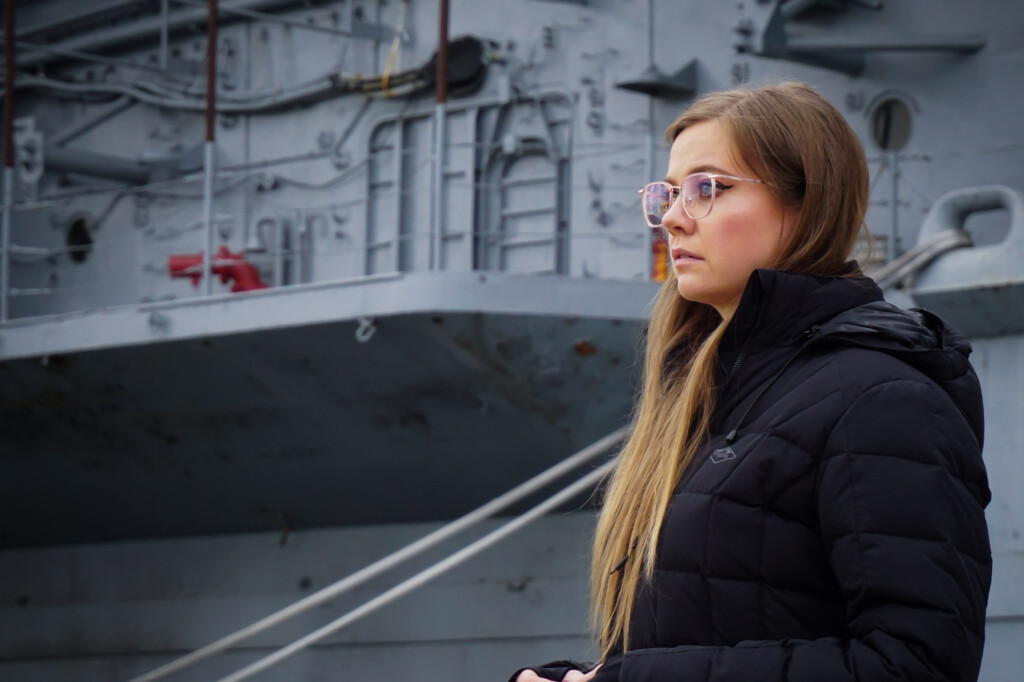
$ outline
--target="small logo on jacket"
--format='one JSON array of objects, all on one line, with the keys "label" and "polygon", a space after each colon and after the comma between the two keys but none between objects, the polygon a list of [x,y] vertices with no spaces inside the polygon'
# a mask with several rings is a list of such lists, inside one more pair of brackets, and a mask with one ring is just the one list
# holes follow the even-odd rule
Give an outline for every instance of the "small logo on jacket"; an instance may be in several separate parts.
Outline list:
[{"label": "small logo on jacket", "polygon": [[736,455],[732,449],[728,447],[714,450],[712,453],[710,458],[712,463],[716,464],[728,460],[735,459]]}]

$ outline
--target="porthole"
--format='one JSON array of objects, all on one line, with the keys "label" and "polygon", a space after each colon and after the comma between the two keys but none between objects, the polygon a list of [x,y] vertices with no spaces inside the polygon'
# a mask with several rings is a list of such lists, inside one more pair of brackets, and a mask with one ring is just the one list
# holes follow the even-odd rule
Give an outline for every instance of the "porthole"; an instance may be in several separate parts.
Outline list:
[{"label": "porthole", "polygon": [[899,151],[905,147],[911,134],[912,120],[911,111],[906,102],[898,98],[888,98],[878,103],[874,108],[871,115],[871,132],[874,143],[881,149],[885,151]]}]

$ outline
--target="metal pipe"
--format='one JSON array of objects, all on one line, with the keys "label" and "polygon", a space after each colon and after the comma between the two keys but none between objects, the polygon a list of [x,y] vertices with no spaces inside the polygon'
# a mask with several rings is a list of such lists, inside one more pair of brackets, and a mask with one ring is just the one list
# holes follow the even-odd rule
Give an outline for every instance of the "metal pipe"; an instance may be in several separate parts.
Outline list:
[{"label": "metal pipe", "polygon": [[94,24],[123,16],[125,10],[143,4],[144,0],[115,0],[104,3],[96,0],[91,0],[86,8],[76,11],[70,7],[62,9],[59,17],[42,22],[30,25],[16,32],[16,38],[45,38],[50,34],[71,28],[80,27],[88,23]]},{"label": "metal pipe", "polygon": [[204,150],[205,154],[204,197],[204,212],[206,245],[203,263],[203,274],[205,294],[208,296],[213,294],[212,265],[214,253],[213,192],[215,130],[217,58],[218,0],[208,0],[207,39],[206,109],[205,113],[206,131]]},{"label": "metal pipe", "polygon": [[956,35],[952,36],[900,36],[888,38],[852,38],[832,37],[825,39],[810,38],[806,39],[798,38],[788,39],[786,46],[792,51],[811,53],[897,51],[948,51],[962,53],[972,53],[984,48],[988,41],[981,35]]},{"label": "metal pipe", "polygon": [[[655,165],[655,99],[653,94],[648,94],[648,147],[647,151],[648,163],[648,176],[644,182],[648,182],[658,177]],[[648,226],[645,230],[644,249],[645,270],[644,275],[646,281],[651,281],[654,274],[653,250],[654,242],[654,230]],[[649,60],[648,67],[653,73],[654,67],[654,57],[655,15],[654,0],[648,0],[648,36]]]},{"label": "metal pipe", "polygon": [[443,234],[444,230],[445,154],[447,143],[447,118],[446,114],[447,92],[449,13],[449,0],[441,0],[439,15],[439,30],[436,75],[436,88],[434,158],[434,189],[430,263],[433,270],[443,270],[442,257]]},{"label": "metal pipe", "polygon": [[217,76],[217,62],[218,0],[208,0],[206,75],[206,107],[205,112],[206,134],[205,140],[212,143],[215,138],[216,88]]},{"label": "metal pipe", "polygon": [[[396,273],[402,270],[404,251],[415,249],[415,227],[407,223],[403,225],[403,221],[408,221],[406,212],[401,210],[401,203],[405,193],[403,192],[406,162],[405,146],[407,142],[405,120],[398,120],[394,127],[394,132],[390,139],[396,151],[394,155],[394,176],[397,180],[394,200],[398,207],[397,215],[398,219],[393,251],[393,269]],[[377,237],[376,230],[371,231],[371,227],[367,224],[367,237],[364,249],[364,262],[367,269],[373,267],[373,243]],[[430,267],[433,267],[433,243],[427,245],[431,256]],[[433,215],[434,205],[432,202],[431,207],[432,214],[431,225],[435,219]],[[372,174],[368,174],[367,180],[372,183]],[[375,138],[375,132],[371,132],[370,140]],[[368,213],[367,223],[372,219]],[[411,234],[403,233],[408,228]],[[436,145],[436,139],[431,143]],[[376,192],[373,187],[370,192]],[[409,258],[410,263],[414,260]]]},{"label": "metal pipe", "polygon": [[251,637],[293,618],[385,573],[409,559],[441,543],[541,489],[619,444],[626,435],[626,428],[621,428],[476,509],[383,558],[297,602],[215,642],[130,681],[133,682],[152,682],[177,672],[224,651]]},{"label": "metal pipe", "polygon": [[0,225],[0,265],[2,272],[0,279],[0,323],[7,321],[9,316],[10,259],[11,223],[11,205],[13,200],[14,166],[14,111],[16,58],[14,34],[15,20],[14,0],[5,0],[5,53],[4,72],[5,91],[3,112],[4,116],[4,142],[3,191],[2,223]]},{"label": "metal pipe", "polygon": [[882,267],[867,273],[883,291],[892,287],[918,272],[937,258],[947,252],[955,249],[973,246],[972,237],[959,226],[941,232],[933,239],[917,245]]},{"label": "metal pipe", "polygon": [[117,157],[74,149],[69,149],[48,144],[44,149],[44,162],[47,171],[64,172],[106,178],[138,185],[149,183],[153,170],[143,163]]},{"label": "metal pipe", "polygon": [[134,105],[134,100],[128,96],[124,95],[91,114],[76,121],[62,130],[48,136],[48,144],[59,148],[99,125],[117,114]]},{"label": "metal pipe", "polygon": [[135,63],[128,60],[89,53],[78,50],[38,44],[21,41],[15,41],[15,45],[19,50],[35,53],[69,58],[117,67],[135,69],[155,73],[166,74],[166,68],[142,63]]},{"label": "metal pipe", "polygon": [[161,17],[160,40],[160,62],[161,68],[166,70],[168,68],[169,58],[169,0],[161,0]]},{"label": "metal pipe", "polygon": [[[350,38],[357,35],[356,33],[314,24],[257,11],[238,7],[224,7],[221,11],[226,15],[233,15],[277,24],[325,34]],[[206,6],[201,0],[173,0],[179,4],[193,6]]]},{"label": "metal pipe", "polygon": [[14,168],[14,137],[13,130],[15,75],[17,67],[14,36],[14,27],[15,17],[13,0],[5,1],[5,36],[4,45],[5,63],[4,82],[5,86],[4,107],[4,168]]},{"label": "metal pipe", "polygon": [[436,103],[445,104],[447,100],[448,49],[449,19],[449,0],[441,0],[440,5],[438,52],[436,75]]},{"label": "metal pipe", "polygon": [[[128,96],[135,100],[159,107],[179,109],[198,112],[205,111],[205,101],[201,98],[189,99],[172,97],[155,93],[120,83],[75,83],[58,81],[30,76],[24,76],[18,80],[23,86],[65,92],[90,94],[105,93]],[[239,100],[224,102],[219,105],[221,113],[236,113],[240,114],[275,111],[294,106],[321,101],[328,98],[337,96],[342,92],[328,76],[309,84],[301,85],[283,93],[259,96],[246,100]]]},{"label": "metal pipe", "polygon": [[430,255],[431,268],[435,270],[442,270],[444,223],[445,165],[445,155],[447,143],[447,112],[444,104],[438,102],[435,106],[434,125],[435,134],[434,147],[434,189]]},{"label": "metal pipe", "polygon": [[576,101],[571,98],[566,101],[569,106],[569,120],[567,124],[566,143],[566,158],[563,162],[565,167],[563,179],[564,225],[564,231],[566,243],[563,255],[564,274],[568,276],[572,274],[571,260],[573,243],[572,217],[573,197],[573,171],[574,165],[572,161],[574,150],[576,124]]},{"label": "metal pipe", "polygon": [[[269,239],[271,247],[272,267],[272,287],[279,287],[284,284],[283,273],[283,259],[284,255],[283,244],[284,227],[282,219],[273,219],[265,224],[269,225],[270,231]],[[267,234],[263,236],[267,239]]]},{"label": "metal pipe", "polygon": [[11,297],[20,296],[40,296],[53,294],[54,290],[55,289],[47,287],[48,288],[30,288],[26,289],[12,288],[9,289],[9,294]]},{"label": "metal pipe", "polygon": [[794,18],[818,4],[820,0],[790,0],[781,6],[780,11],[785,20],[789,20]]},{"label": "metal pipe", "polygon": [[[0,251],[2,251],[2,278],[0,278],[0,323],[6,322],[9,318],[10,275],[11,257],[10,253],[11,227],[11,206],[13,199],[14,169],[10,166],[5,165],[3,169],[3,197],[2,220],[2,237],[0,237]],[[13,0],[7,0],[8,4],[13,4]]]},{"label": "metal pipe", "polygon": [[[86,51],[143,44],[151,47],[153,38],[162,30],[162,17],[156,14],[129,24],[117,25],[75,36],[50,46],[62,49],[73,49]],[[200,25],[209,17],[206,8],[198,7],[174,12],[168,18],[168,30],[173,33],[194,25]],[[225,3],[230,8],[240,8],[270,10],[301,4],[301,0],[239,0]],[[37,55],[22,60],[22,65],[27,67],[51,62],[55,60],[55,55]]]},{"label": "metal pipe", "polygon": [[608,462],[565,488],[520,516],[470,544],[450,556],[415,575],[328,624],[231,675],[221,678],[218,682],[238,682],[260,672],[407,594],[485,550],[550,511],[598,484],[601,479],[613,470],[615,462]]},{"label": "metal pipe", "polygon": [[900,255],[899,244],[899,186],[900,174],[898,152],[891,152],[892,175],[892,219],[889,238],[887,247],[888,255],[888,261],[893,261]]}]

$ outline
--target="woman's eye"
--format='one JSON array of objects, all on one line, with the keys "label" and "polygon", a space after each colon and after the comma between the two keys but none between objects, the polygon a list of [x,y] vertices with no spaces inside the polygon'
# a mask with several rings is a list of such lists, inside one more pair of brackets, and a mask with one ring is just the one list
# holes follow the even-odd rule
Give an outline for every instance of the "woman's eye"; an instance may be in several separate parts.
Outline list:
[{"label": "woman's eye", "polygon": [[719,191],[727,190],[727,189],[731,188],[731,186],[725,185],[719,182],[716,182],[716,189]]}]

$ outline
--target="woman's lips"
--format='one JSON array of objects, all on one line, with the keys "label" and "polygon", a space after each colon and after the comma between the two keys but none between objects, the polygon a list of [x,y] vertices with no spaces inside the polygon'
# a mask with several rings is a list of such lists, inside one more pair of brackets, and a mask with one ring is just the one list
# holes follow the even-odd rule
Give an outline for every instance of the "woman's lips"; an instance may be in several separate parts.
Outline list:
[{"label": "woman's lips", "polygon": [[685,265],[691,263],[698,262],[704,260],[692,253],[682,249],[672,249],[671,253],[674,265]]}]

